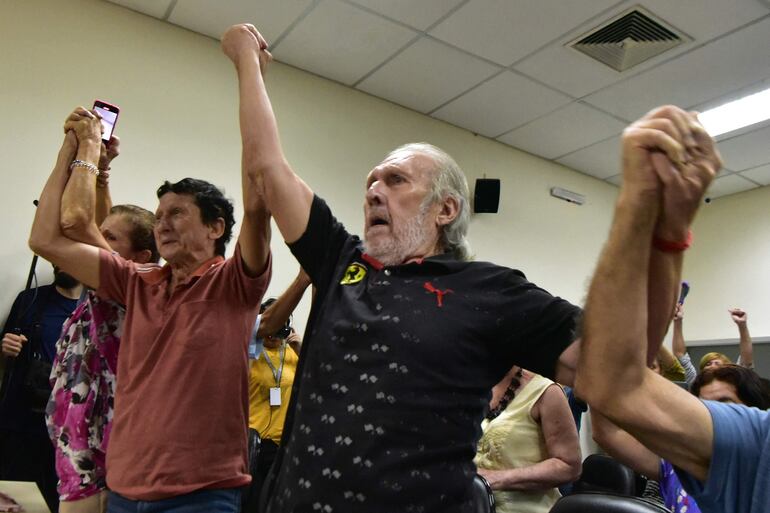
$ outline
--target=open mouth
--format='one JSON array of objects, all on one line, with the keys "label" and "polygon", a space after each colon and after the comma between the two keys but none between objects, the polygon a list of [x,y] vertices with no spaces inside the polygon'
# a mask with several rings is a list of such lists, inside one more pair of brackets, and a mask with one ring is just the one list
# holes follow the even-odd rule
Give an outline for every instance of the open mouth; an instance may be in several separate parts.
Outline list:
[{"label": "open mouth", "polygon": [[376,226],[385,225],[385,226],[389,224],[387,220],[381,217],[374,217],[370,222],[370,226]]}]

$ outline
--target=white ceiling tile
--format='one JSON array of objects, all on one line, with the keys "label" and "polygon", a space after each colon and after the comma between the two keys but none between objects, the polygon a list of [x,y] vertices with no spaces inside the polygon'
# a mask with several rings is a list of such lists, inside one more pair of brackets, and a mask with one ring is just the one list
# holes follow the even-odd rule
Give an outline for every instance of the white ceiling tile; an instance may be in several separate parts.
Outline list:
[{"label": "white ceiling tile", "polygon": [[394,58],[358,85],[359,89],[424,113],[428,112],[486,79],[499,70],[499,68],[429,38],[422,38]]},{"label": "white ceiling tile", "polygon": [[608,183],[610,183],[619,187],[622,185],[623,179],[622,174],[618,174],[616,175],[615,175],[605,179]]},{"label": "white ceiling tile", "polygon": [[763,185],[770,185],[770,164],[761,166],[741,172],[740,175]]},{"label": "white ceiling tile", "polygon": [[[675,2],[668,0],[644,0],[640,2],[626,2],[611,12],[598,16],[579,26],[559,40],[517,64],[515,69],[576,97],[582,97],[601,88],[655,66],[659,63],[713,38],[769,13],[754,0],[736,0],[728,3],[723,0],[679,0]],[[565,45],[628,9],[637,3],[643,5],[646,9],[694,39],[657,57],[643,63],[624,73],[620,73]]]},{"label": "white ceiling tile", "polygon": [[430,31],[431,35],[470,52],[506,66],[511,64],[573,28],[602,10],[614,4],[617,0],[593,0],[589,2],[566,2],[562,0],[471,0]]},{"label": "white ceiling tile", "polygon": [[621,170],[620,147],[620,136],[618,136],[595,144],[577,151],[558,159],[558,162],[581,172],[601,179],[605,179],[618,174]]},{"label": "white ceiling tile", "polygon": [[321,3],[284,38],[275,48],[274,55],[278,60],[349,85],[353,84],[363,76],[392,55],[416,36],[417,32],[351,5],[334,0],[328,0]]},{"label": "white ceiling tile", "polygon": [[680,0],[673,2],[669,0],[643,0],[639,2],[648,10],[666,22],[681,30],[694,39],[701,42],[707,41],[719,35],[727,33],[751,21],[767,15],[769,11],[756,0],[732,0],[728,2],[721,0]]},{"label": "white ceiling tile", "polygon": [[736,174],[716,178],[711,184],[704,197],[713,199],[728,195],[746,191],[757,187],[757,185]]},{"label": "white ceiling tile", "polygon": [[718,143],[718,148],[726,167],[735,171],[740,171],[756,167],[770,162],[770,126],[732,138]]},{"label": "white ceiling tile", "polygon": [[426,29],[459,4],[464,0],[420,0],[418,5],[412,0],[351,0],[352,2],[369,8],[384,15],[421,30]]},{"label": "white ceiling tile", "polygon": [[497,139],[503,142],[548,159],[553,159],[605,139],[610,136],[619,133],[625,128],[626,124],[601,112],[575,101],[574,103],[531,122]]},{"label": "white ceiling tile", "polygon": [[112,3],[123,6],[135,11],[146,14],[153,17],[161,19],[163,18],[172,0],[107,0]]},{"label": "white ceiling tile", "polygon": [[169,18],[170,22],[216,39],[220,39],[225,30],[231,25],[239,23],[253,23],[270,44],[282,34],[297,17],[301,15],[313,0],[229,0],[225,2],[217,2],[215,7],[210,0],[183,0],[177,2]]},{"label": "white ceiling tile", "polygon": [[495,137],[517,126],[521,125],[570,102],[570,97],[547,89],[525,77],[511,72],[505,71],[434,112],[433,116],[489,137]]},{"label": "white ceiling tile", "polygon": [[517,64],[514,69],[550,85],[555,88],[578,98],[618,81],[623,75],[580,52],[565,47],[560,43],[549,46]]},{"label": "white ceiling tile", "polygon": [[589,102],[626,119],[636,119],[656,106],[668,103],[688,107],[720,96],[767,78],[770,74],[770,17],[746,28],[658,66],[628,80],[618,83],[584,98]]}]

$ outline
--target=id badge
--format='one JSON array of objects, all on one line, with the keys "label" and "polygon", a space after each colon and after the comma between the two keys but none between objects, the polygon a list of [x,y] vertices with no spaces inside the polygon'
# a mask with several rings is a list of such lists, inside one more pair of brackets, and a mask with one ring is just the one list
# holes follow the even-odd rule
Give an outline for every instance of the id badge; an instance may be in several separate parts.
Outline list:
[{"label": "id badge", "polygon": [[271,387],[269,393],[270,406],[281,406],[281,391],[280,387]]}]

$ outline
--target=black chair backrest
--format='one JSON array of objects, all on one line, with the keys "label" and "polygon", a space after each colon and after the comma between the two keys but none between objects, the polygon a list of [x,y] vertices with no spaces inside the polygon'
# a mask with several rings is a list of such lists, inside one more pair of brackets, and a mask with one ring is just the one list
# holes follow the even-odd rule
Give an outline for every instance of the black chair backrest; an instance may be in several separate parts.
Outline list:
[{"label": "black chair backrest", "polygon": [[477,474],[474,479],[472,487],[473,503],[473,509],[470,513],[495,513],[495,500],[490,486],[486,479],[480,475]]},{"label": "black chair backrest", "polygon": [[597,454],[591,454],[583,461],[581,477],[575,482],[572,494],[588,492],[606,492],[629,496],[641,496],[645,486],[646,481],[628,467],[608,456]]},{"label": "black chair backrest", "polygon": [[597,492],[588,492],[561,497],[551,509],[549,513],[669,513],[666,508],[645,499]]}]

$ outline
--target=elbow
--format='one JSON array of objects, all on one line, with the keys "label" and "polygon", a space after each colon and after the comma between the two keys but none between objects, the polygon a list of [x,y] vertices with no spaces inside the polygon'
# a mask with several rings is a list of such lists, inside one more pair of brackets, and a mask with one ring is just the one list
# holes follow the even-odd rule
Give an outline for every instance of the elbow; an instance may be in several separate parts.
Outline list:
[{"label": "elbow", "polygon": [[281,158],[276,160],[267,160],[255,159],[252,163],[245,165],[244,170],[246,176],[252,184],[257,184],[261,185],[264,181],[270,182],[274,177],[291,170],[286,160]]},{"label": "elbow", "polygon": [[28,243],[29,248],[36,254],[50,261],[51,249],[54,242],[49,238],[33,230],[29,238]]},{"label": "elbow", "polygon": [[577,458],[573,461],[568,463],[568,471],[567,478],[565,483],[571,483],[577,481],[580,477],[582,473],[582,462],[580,459],[580,455],[578,452]]},{"label": "elbow", "polygon": [[574,389],[575,396],[590,406],[590,408],[604,414],[608,409],[612,409],[620,399],[620,397],[608,374],[600,372],[587,372],[587,369],[578,369],[575,380]]},{"label": "elbow", "polygon": [[66,209],[61,213],[60,226],[62,231],[67,237],[75,240],[79,240],[78,236],[81,236],[87,232],[88,228],[92,222],[92,218],[85,210],[77,208],[70,209]]}]

